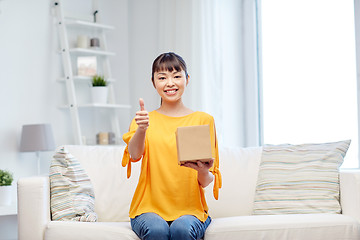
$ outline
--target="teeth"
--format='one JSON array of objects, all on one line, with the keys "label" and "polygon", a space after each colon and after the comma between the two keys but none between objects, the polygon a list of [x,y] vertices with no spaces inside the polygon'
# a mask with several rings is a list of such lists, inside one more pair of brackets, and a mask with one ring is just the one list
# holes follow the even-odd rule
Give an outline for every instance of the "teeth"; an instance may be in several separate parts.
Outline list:
[{"label": "teeth", "polygon": [[175,90],[169,90],[165,92],[169,93],[175,93],[177,91]]}]

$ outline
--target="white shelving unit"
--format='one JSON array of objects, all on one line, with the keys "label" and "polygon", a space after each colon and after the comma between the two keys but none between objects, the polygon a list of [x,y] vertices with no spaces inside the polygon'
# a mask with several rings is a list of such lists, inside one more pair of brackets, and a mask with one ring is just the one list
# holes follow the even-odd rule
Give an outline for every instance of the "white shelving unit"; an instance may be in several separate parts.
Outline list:
[{"label": "white shelving unit", "polygon": [[[87,82],[87,83],[91,81],[92,79],[91,77],[83,76],[79,76],[75,75],[74,77],[73,75],[73,80],[76,81],[80,81]],[[115,79],[108,78],[107,81],[108,83],[112,83],[116,81]],[[66,79],[64,78],[59,78],[58,81],[61,82],[65,82]]]},{"label": "white shelving unit", "polygon": [[[121,134],[118,113],[120,109],[127,109],[131,107],[130,105],[119,104],[115,102],[113,83],[117,80],[111,77],[111,72],[109,58],[116,55],[115,53],[107,50],[106,41],[106,32],[115,29],[113,26],[97,23],[74,19],[66,19],[63,12],[62,1],[60,0],[54,0],[54,10],[60,43],[60,52],[62,60],[64,72],[64,76],[58,79],[59,83],[66,84],[67,99],[67,103],[59,108],[67,108],[70,112],[74,135],[75,144],[84,144],[84,136],[86,140],[89,137],[83,132],[82,125],[83,118],[81,120],[79,110],[84,108],[89,109],[105,109],[109,111],[109,120],[111,127],[111,131],[115,133],[116,138],[120,143]],[[89,102],[79,103],[78,96],[77,84],[85,83],[89,82],[88,87],[91,83],[92,77],[80,76],[74,74],[75,63],[74,59],[80,56],[95,56],[97,60],[97,64],[102,66],[102,73],[99,75],[104,75],[108,83],[109,93],[109,99],[107,104],[96,104]],[[78,48],[73,42],[71,45],[70,36],[72,30],[72,35],[77,32],[81,33],[86,32],[93,36],[95,31],[100,41],[100,47],[95,49],[91,48]],[[91,138],[95,138],[95,136],[89,136]],[[84,84],[82,88],[84,89]]]},{"label": "white shelving unit", "polygon": [[71,48],[73,49],[69,49],[70,54],[71,53],[75,53],[85,55],[89,55],[106,56],[115,56],[115,53],[111,52],[96,50],[80,48]]},{"label": "white shelving unit", "polygon": [[91,29],[95,28],[96,29],[104,29],[111,30],[116,29],[112,26],[102,24],[89,22],[81,20],[68,19],[64,19],[65,24],[68,25],[72,25],[76,26],[87,27]]},{"label": "white shelving unit", "polygon": [[[79,108],[120,108],[118,109],[131,108],[127,105],[117,104],[100,104],[94,103],[90,103],[88,104],[80,104],[76,106]],[[60,106],[60,108],[68,108],[72,106],[67,105],[63,105],[65,106]]]}]

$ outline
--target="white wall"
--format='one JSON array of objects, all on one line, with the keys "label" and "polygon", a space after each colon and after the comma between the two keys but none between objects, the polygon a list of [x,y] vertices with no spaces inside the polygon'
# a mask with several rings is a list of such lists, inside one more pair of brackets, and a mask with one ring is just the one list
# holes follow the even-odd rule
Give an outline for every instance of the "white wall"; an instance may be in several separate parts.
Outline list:
[{"label": "white wall", "polygon": [[149,111],[156,109],[160,103],[157,93],[152,84],[151,79],[151,69],[153,60],[160,54],[158,50],[158,13],[159,13],[157,0],[139,0],[135,1],[129,1],[129,40],[130,38],[129,47],[131,54],[129,54],[130,68],[130,80],[131,102],[133,106],[132,113],[133,117],[139,108],[138,100],[140,97],[144,99],[145,104],[145,108]]},{"label": "white wall", "polygon": [[[133,0],[129,2],[129,39],[129,43],[130,79],[131,103],[133,107],[131,112],[132,117],[139,108],[138,100],[140,97],[144,99],[146,110],[151,111],[157,109],[160,104],[160,98],[157,93],[152,84],[151,79],[152,64],[156,57],[165,52],[175,52],[183,57],[188,66],[190,77],[192,73],[192,59],[193,55],[192,36],[192,10],[193,0]],[[191,93],[192,78],[189,85],[190,89],[185,92],[184,101],[187,106],[191,108],[196,104],[191,101]]]},{"label": "white wall", "polygon": [[[35,175],[37,171],[35,153],[19,153],[19,146],[22,124],[48,123],[52,124],[56,145],[74,144],[70,119],[68,111],[57,108],[66,97],[63,84],[55,80],[62,75],[61,59],[57,52],[59,48],[57,32],[51,10],[53,1],[45,0],[0,0],[0,81],[3,85],[0,89],[1,114],[0,119],[0,169],[7,169],[14,172],[15,179],[14,186],[18,178]],[[128,49],[128,11],[127,0],[101,0],[99,4],[99,20],[116,27],[115,31],[109,32],[108,41],[108,48],[116,52],[116,56],[111,59],[111,64],[113,76],[120,81],[115,86],[117,100],[122,103],[129,104],[129,72]],[[0,240],[7,239],[13,239],[17,238],[16,217],[0,217]],[[67,9],[76,11],[92,1],[87,0],[74,1],[68,0],[63,3],[67,5]],[[52,154],[51,152],[41,153],[42,166],[41,173],[47,173]],[[127,129],[130,117],[129,110],[119,112],[121,117],[120,124]]]},{"label": "white wall", "polygon": [[27,154],[23,155],[18,153],[21,128],[23,124],[40,123],[52,123],[54,128],[57,142],[63,142],[69,138],[69,133],[65,131],[58,131],[57,128],[67,128],[66,120],[64,114],[56,108],[58,94],[55,79],[59,72],[58,61],[55,51],[56,42],[54,38],[54,31],[53,22],[50,13],[50,5],[48,1],[44,0],[38,0],[36,3],[24,0],[12,1],[1,1],[0,28],[1,32],[0,43],[0,67],[1,65],[0,78],[3,86],[0,90],[0,100],[2,103],[2,113],[0,128],[0,168],[5,168],[15,172],[15,177],[34,174],[36,169],[35,159],[31,156]]}]

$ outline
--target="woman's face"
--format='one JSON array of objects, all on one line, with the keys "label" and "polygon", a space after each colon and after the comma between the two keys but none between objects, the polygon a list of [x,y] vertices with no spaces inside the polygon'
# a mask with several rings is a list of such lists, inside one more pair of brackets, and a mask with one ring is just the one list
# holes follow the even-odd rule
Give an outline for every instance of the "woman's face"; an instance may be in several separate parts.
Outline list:
[{"label": "woman's face", "polygon": [[165,71],[155,72],[154,75],[154,85],[158,93],[161,97],[164,102],[175,102],[181,100],[181,98],[188,83],[188,78],[186,78],[186,73],[182,70],[179,72],[174,69],[175,70],[171,72],[166,70]]}]

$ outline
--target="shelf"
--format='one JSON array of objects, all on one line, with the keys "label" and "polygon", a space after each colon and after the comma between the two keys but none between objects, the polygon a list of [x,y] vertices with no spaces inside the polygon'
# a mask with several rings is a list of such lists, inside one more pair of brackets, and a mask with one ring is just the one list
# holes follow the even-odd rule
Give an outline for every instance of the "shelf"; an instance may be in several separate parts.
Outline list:
[{"label": "shelf", "polygon": [[[92,81],[92,77],[84,76],[73,76],[73,80],[78,81]],[[105,80],[109,83],[110,83],[117,81],[113,78],[108,78],[106,79],[105,77]],[[64,78],[58,78],[60,79],[56,79],[61,82],[65,82],[67,80]]]},{"label": "shelf", "polygon": [[[89,104],[80,104],[76,107],[81,108],[113,108],[126,109],[130,109],[131,107],[130,105],[118,104],[99,104],[91,103]],[[67,105],[65,106],[60,106],[60,108],[67,108],[71,107]]]},{"label": "shelf", "polygon": [[96,138],[93,138],[89,137],[91,138],[86,138],[87,142],[83,145],[91,146],[106,147],[119,147],[124,146],[125,142],[124,144],[122,137],[115,138],[115,143],[113,144],[97,144],[96,142]]},{"label": "shelf", "polygon": [[66,25],[73,26],[85,27],[98,29],[111,30],[115,29],[115,27],[113,26],[102,24],[85,21],[81,20],[65,19],[65,21],[64,21]]},{"label": "shelf", "polygon": [[73,48],[69,49],[69,52],[72,53],[92,55],[107,56],[115,56],[115,54],[116,53],[112,52],[105,51],[94,49],[78,48]]},{"label": "shelf", "polygon": [[15,202],[10,205],[8,206],[1,206],[0,204],[0,216],[6,216],[13,215],[17,215],[17,205]]},{"label": "shelf", "polygon": [[77,106],[80,108],[87,108],[91,107],[104,108],[125,108],[129,109],[131,108],[130,105],[118,104],[98,104],[92,103],[94,104],[82,104]]}]

